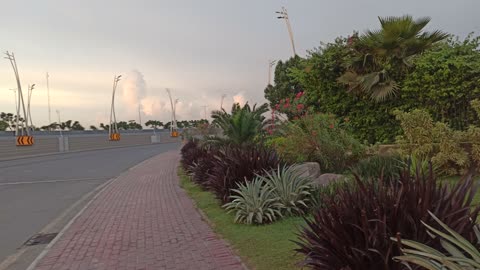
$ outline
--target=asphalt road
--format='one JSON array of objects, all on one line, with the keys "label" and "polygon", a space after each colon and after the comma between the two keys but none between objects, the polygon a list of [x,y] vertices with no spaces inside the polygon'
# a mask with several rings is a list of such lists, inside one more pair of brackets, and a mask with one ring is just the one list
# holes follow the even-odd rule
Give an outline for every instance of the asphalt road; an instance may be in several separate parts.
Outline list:
[{"label": "asphalt road", "polygon": [[122,173],[122,172],[148,158],[169,150],[178,149],[179,144],[161,144],[81,152],[28,158],[0,162],[0,262],[18,250],[26,240],[40,231],[86,194],[92,191],[100,185]]}]

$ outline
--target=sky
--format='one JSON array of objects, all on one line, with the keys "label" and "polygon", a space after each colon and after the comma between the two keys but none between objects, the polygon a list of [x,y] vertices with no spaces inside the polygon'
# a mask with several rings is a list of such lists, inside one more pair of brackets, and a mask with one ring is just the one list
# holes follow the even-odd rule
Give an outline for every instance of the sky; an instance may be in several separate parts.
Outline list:
[{"label": "sky", "polygon": [[[285,60],[293,55],[284,20],[277,20],[275,12],[285,6],[288,10],[298,55],[303,56],[322,42],[330,42],[339,36],[348,36],[355,30],[379,29],[378,16],[398,16],[409,14],[415,17],[429,16],[432,20],[427,29],[439,29],[463,38],[470,32],[480,33],[480,0],[301,0],[201,0],[80,0],[18,0],[12,1],[0,0],[2,13],[0,17],[0,50],[15,53],[23,90],[26,94],[29,83],[36,85],[32,95],[31,108],[33,124],[40,127],[49,121],[46,75],[48,71],[51,100],[51,122],[58,121],[56,110],[60,112],[61,122],[70,119],[79,121],[86,126],[109,122],[113,80],[115,75],[123,75],[117,89],[115,105],[118,120],[139,120],[139,110],[142,123],[150,119],[168,121],[171,115],[170,105],[165,88],[170,88],[174,99],[178,99],[177,120],[204,119],[204,105],[208,111],[220,109],[221,95],[227,95],[223,106],[228,109],[233,102],[264,103],[263,91],[268,82],[268,64],[270,59]],[[9,90],[17,87],[14,74],[8,59],[1,59],[0,64],[0,112],[15,112],[14,92]]]}]

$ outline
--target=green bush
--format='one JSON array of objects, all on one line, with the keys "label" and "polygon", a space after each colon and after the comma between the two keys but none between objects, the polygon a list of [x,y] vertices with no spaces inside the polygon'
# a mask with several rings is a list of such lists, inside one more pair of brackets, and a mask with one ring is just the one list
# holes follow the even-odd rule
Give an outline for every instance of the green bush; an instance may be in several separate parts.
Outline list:
[{"label": "green bush", "polygon": [[230,191],[234,194],[230,196],[231,202],[225,204],[224,207],[230,212],[235,212],[235,222],[239,223],[254,224],[258,224],[271,223],[281,216],[282,205],[279,201],[277,197],[274,196],[273,190],[269,188],[265,188],[265,184],[264,180],[260,178],[257,178],[250,182],[238,183],[238,189],[233,189]]},{"label": "green bush", "polygon": [[461,174],[468,170],[475,170],[480,164],[480,128],[475,126],[470,126],[468,130],[464,131],[453,130],[444,123],[434,121],[427,111],[416,109],[409,112],[395,111],[396,118],[400,121],[400,124],[403,131],[403,135],[397,137],[397,142],[401,147],[403,154],[409,156],[414,156],[422,160],[431,161],[436,169],[441,173],[447,175]]},{"label": "green bush", "polygon": [[272,144],[280,155],[286,160],[292,163],[299,163],[307,161],[313,161],[319,163],[323,172],[343,172],[347,167],[351,165],[363,154],[364,148],[333,115],[325,114],[314,114],[304,116],[285,125],[282,130],[283,138],[275,139]]},{"label": "green bush", "polygon": [[274,197],[278,198],[280,204],[285,215],[300,215],[304,214],[308,206],[311,194],[310,193],[312,188],[310,179],[300,176],[293,166],[286,166],[280,167],[279,165],[278,169],[271,172],[265,172],[264,176],[259,176],[266,184],[265,188],[270,189]]}]

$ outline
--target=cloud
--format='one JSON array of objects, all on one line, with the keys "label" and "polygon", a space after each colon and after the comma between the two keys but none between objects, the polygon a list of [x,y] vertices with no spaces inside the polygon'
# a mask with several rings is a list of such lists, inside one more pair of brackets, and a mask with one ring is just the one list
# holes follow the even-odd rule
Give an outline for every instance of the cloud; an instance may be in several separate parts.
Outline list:
[{"label": "cloud", "polygon": [[134,112],[138,112],[138,106],[141,105],[142,99],[146,98],[146,83],[143,74],[137,70],[132,70],[131,72],[127,73],[124,80],[122,81],[121,86],[122,101],[126,107],[126,111],[130,113]]}]

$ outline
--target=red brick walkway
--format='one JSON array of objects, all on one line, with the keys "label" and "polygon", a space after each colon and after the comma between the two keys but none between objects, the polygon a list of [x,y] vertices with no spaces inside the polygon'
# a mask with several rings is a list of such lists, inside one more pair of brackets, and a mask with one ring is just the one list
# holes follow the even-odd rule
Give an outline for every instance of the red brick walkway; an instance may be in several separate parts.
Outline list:
[{"label": "red brick walkway", "polygon": [[72,224],[39,262],[35,269],[44,270],[48,269],[57,270],[67,269],[71,270],[90,269],[140,270],[159,269],[243,269],[242,265],[223,241],[217,237],[195,209],[192,202],[178,185],[178,178],[176,174],[176,167],[178,163],[178,152],[169,152],[157,156],[133,168],[118,178],[101,193]]}]

